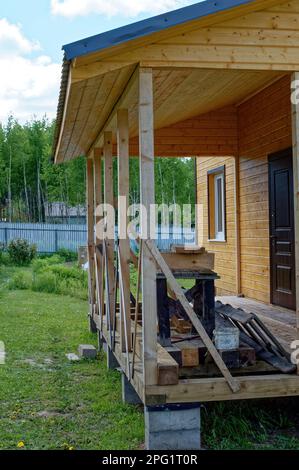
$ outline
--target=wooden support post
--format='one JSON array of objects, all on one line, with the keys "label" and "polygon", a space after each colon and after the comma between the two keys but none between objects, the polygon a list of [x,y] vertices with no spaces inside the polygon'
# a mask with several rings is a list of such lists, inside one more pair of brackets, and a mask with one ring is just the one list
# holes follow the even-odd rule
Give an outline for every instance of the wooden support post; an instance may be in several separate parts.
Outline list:
[{"label": "wooden support post", "polygon": [[[94,152],[94,190],[95,214],[96,212],[97,207],[103,203],[102,186],[102,153],[101,149],[95,149]],[[96,225],[100,220],[101,218],[97,215],[95,215],[95,219]],[[100,239],[96,237],[96,244],[102,243],[102,239]]]},{"label": "wooden support post", "polygon": [[240,235],[240,201],[239,178],[240,178],[239,171],[239,155],[234,160],[234,172],[235,194],[235,240],[236,246],[235,250],[236,256],[236,291],[237,295],[241,295],[241,258]]},{"label": "wooden support post", "polygon": [[[295,241],[295,262],[296,278],[296,306],[297,328],[297,337],[299,340],[299,104],[292,103],[292,131],[293,153],[293,169],[294,191],[294,213]],[[299,81],[299,72],[295,72],[292,76],[292,83],[295,79],[298,87]],[[299,363],[297,366],[297,372],[299,376]]]},{"label": "wooden support post", "polygon": [[95,248],[94,218],[94,188],[93,165],[93,158],[87,158],[86,171],[87,197],[86,196],[87,204],[87,232],[88,247],[89,277],[89,304],[90,308],[89,312],[90,318],[90,327],[91,331],[94,331],[93,318],[95,303],[95,266],[94,262]]},{"label": "wooden support post", "polygon": [[[153,104],[153,78],[152,69],[140,68],[139,71],[139,141],[140,163],[140,181],[141,203],[145,208],[147,212],[146,218],[147,226],[147,236],[150,237],[150,206],[155,203],[155,198],[154,157],[154,127]],[[144,246],[142,253],[142,288],[143,310],[143,359],[144,385],[148,386],[157,384],[157,312],[156,289],[156,267],[155,262],[147,246]],[[144,236],[144,227],[141,227]]]},{"label": "wooden support post", "polygon": [[[96,214],[96,210],[99,205],[103,203],[102,186],[102,153],[101,149],[96,148],[94,151],[94,166],[93,170],[94,176],[94,197],[95,223],[96,225],[101,221],[101,217]],[[103,298],[102,294],[103,290],[103,257],[101,253],[103,253],[103,248],[100,250],[95,250],[95,270],[96,284],[97,300],[96,313],[100,313],[103,314]],[[100,238],[96,230],[96,246],[102,245],[103,242],[102,237]]]},{"label": "wooden support post", "polygon": [[[105,132],[104,139],[104,147],[103,151],[104,163],[104,203],[114,207],[113,177],[113,157],[112,136],[112,132]],[[109,299],[111,316],[110,320],[113,325],[113,321],[115,312],[114,305],[114,287],[115,283],[114,262],[114,245],[115,241],[114,238],[104,237],[106,238],[107,256],[107,271],[109,278],[109,292],[107,292],[107,299]],[[110,328],[111,324],[107,326]]]},{"label": "wooden support post", "polygon": [[[121,343],[122,351],[125,352],[127,344],[129,352],[132,348],[130,306],[130,242],[127,231],[128,221],[129,193],[129,134],[128,109],[119,109],[117,113],[117,137],[118,159],[118,224],[119,246],[120,257],[119,261],[121,268],[124,299],[120,303],[122,323],[121,324]],[[124,336],[126,331],[127,338]],[[122,310],[124,306],[124,312]]]}]

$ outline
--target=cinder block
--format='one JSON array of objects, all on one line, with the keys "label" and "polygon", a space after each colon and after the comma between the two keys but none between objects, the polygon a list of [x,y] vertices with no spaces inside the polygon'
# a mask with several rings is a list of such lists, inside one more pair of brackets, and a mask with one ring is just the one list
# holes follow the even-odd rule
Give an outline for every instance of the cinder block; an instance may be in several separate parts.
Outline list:
[{"label": "cinder block", "polygon": [[79,345],[78,352],[79,352],[79,356],[88,359],[95,359],[97,355],[97,349],[92,345]]},{"label": "cinder block", "polygon": [[132,385],[131,384],[124,373],[122,371],[122,398],[123,402],[128,404],[135,405],[142,404],[142,402],[139,396]]},{"label": "cinder block", "polygon": [[201,447],[201,433],[200,404],[178,404],[176,405],[154,407],[145,407],[145,442],[147,450],[199,450]]}]

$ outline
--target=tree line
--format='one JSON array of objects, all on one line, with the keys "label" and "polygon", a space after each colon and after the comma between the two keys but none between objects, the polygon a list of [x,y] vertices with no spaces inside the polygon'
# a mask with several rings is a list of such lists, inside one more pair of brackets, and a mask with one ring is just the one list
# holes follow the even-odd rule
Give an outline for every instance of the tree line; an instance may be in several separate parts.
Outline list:
[{"label": "tree line", "polygon": [[[84,205],[86,201],[86,192],[85,188],[86,180],[85,159],[81,157],[69,163],[60,165],[53,165],[52,154],[52,146],[55,122],[47,119],[34,119],[24,124],[21,124],[11,115],[5,124],[0,126],[0,219],[13,222],[45,222],[45,209],[47,204],[57,202],[63,203],[68,207],[75,207]],[[181,159],[177,158],[156,158],[155,163],[156,193],[156,204],[170,204],[176,203],[181,205],[195,202],[195,185],[194,160],[190,158]],[[138,158],[130,158],[130,203],[138,203],[140,198],[139,187],[139,165]],[[115,195],[117,186],[117,162],[115,158],[114,177]]]}]

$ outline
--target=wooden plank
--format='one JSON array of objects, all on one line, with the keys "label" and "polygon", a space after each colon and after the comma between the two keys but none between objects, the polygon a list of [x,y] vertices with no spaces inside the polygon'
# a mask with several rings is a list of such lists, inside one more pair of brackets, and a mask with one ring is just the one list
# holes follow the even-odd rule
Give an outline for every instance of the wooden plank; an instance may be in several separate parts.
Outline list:
[{"label": "wooden plank", "polygon": [[[154,127],[153,104],[153,78],[151,69],[139,69],[139,139],[140,161],[140,184],[141,204],[145,207],[146,211],[147,235],[150,236],[149,230],[150,224],[150,208],[155,202],[154,148]],[[153,385],[157,383],[157,312],[156,289],[156,265],[147,246],[144,244],[142,252],[142,287],[143,309],[143,361],[144,385]],[[142,220],[142,232],[146,231]]]},{"label": "wooden plank", "polygon": [[231,400],[254,399],[276,397],[299,396],[299,377],[295,374],[290,375],[278,374],[273,375],[267,375],[239,377],[238,380],[241,386],[239,392],[233,394],[228,386],[224,378],[205,378],[185,380],[179,382],[179,384],[171,387],[163,386],[154,386],[146,387],[145,393],[147,398],[145,400],[147,405],[165,402],[163,403],[200,402],[223,401]]},{"label": "wooden plank", "polygon": [[86,171],[87,193],[87,227],[88,235],[87,233],[88,245],[88,256],[89,270],[88,268],[89,276],[89,293],[90,315],[92,318],[95,304],[95,268],[94,259],[95,249],[94,216],[94,188],[93,165],[93,159],[89,157],[86,161]]},{"label": "wooden plank", "polygon": [[[97,208],[103,203],[102,184],[102,155],[100,149],[95,149],[94,154],[94,166],[93,170],[94,176],[94,201],[95,205],[94,209],[95,213],[95,221],[96,225],[101,221],[101,217],[97,214]],[[98,234],[96,230],[96,243],[97,245],[102,242],[102,238],[98,238]]]},{"label": "wooden plank", "polygon": [[187,246],[176,245],[172,245],[171,250],[173,252],[179,254],[204,254],[205,252],[205,248],[203,247],[198,246],[194,245]]},{"label": "wooden plank", "polygon": [[[299,60],[297,47],[245,46],[228,46],[224,45],[212,46],[208,45],[204,46],[190,45],[164,45],[154,44],[147,47],[139,58],[142,66],[155,67],[172,67],[225,68],[249,70],[266,70],[289,71],[296,70]],[[133,62],[138,59],[138,54],[134,53],[125,54],[125,60]]]},{"label": "wooden plank", "polygon": [[[109,204],[111,208],[114,208],[113,178],[113,165],[112,142],[112,133],[105,133],[105,138],[103,151],[104,167],[104,203],[108,205]],[[114,286],[115,282],[114,265],[114,240],[108,233],[109,237],[105,234],[106,243],[107,251],[107,259],[108,263],[107,268],[109,279],[109,292],[106,292],[106,301],[109,301],[110,305],[111,318],[112,324],[114,317],[115,313],[114,298]],[[114,233],[114,227],[109,226],[108,229]]]},{"label": "wooden plank", "polygon": [[260,28],[255,27],[249,28],[239,27],[235,26],[230,28],[225,25],[220,24],[207,29],[196,30],[186,34],[177,36],[160,42],[160,44],[191,45],[205,46],[206,45],[213,45],[217,46],[221,45],[232,46],[236,45],[245,47],[248,46],[280,46],[278,47],[298,46],[299,35],[299,31],[290,24],[290,29],[266,29],[261,33]]},{"label": "wooden plank", "polygon": [[158,385],[173,385],[178,384],[179,380],[179,365],[163,347],[158,344]]},{"label": "wooden plank", "polygon": [[[142,262],[141,264],[142,257],[143,243],[141,239],[140,246],[139,257],[137,263],[137,283],[136,302],[134,316],[134,326],[133,347],[132,369],[132,378],[134,377],[135,367],[135,359],[137,340],[138,320],[139,310],[140,310],[139,306],[139,302],[141,290],[141,272]],[[131,255],[132,257],[132,253],[131,251]]]},{"label": "wooden plank", "polygon": [[170,268],[170,269],[175,270],[201,271],[214,270],[214,260],[215,256],[214,253],[194,254],[185,254],[167,253],[163,253],[162,255],[165,261]]},{"label": "wooden plank", "polygon": [[237,379],[232,377],[229,371],[217,351],[215,347],[202,325],[195,312],[186,298],[182,289],[175,279],[171,271],[158,250],[152,240],[145,240],[144,243],[146,245],[162,271],[166,277],[170,286],[175,293],[177,298],[181,303],[189,317],[193,325],[196,329],[215,362],[221,372],[227,381],[233,392],[237,392],[239,389],[239,384]]},{"label": "wooden plank", "polygon": [[240,173],[239,156],[236,156],[234,160],[234,182],[235,204],[235,228],[236,250],[236,291],[237,295],[241,295],[241,250],[240,227]]},{"label": "wooden plank", "polygon": [[[296,307],[297,329],[297,337],[299,340],[299,104],[292,103],[292,130],[293,152],[293,167],[294,189],[294,213],[295,242],[295,255],[296,283]],[[292,81],[297,81],[297,85],[299,82],[299,72],[295,72],[292,77]],[[299,376],[299,364],[297,364],[297,372]]]},{"label": "wooden plank", "polygon": [[[121,311],[121,318],[127,325],[122,325],[121,332],[121,342],[122,350],[125,351],[127,346],[129,351],[131,351],[132,345],[130,311],[130,261],[131,257],[130,248],[130,241],[127,234],[128,218],[129,196],[129,132],[128,109],[119,109],[117,112],[117,133],[118,155],[118,226],[119,248],[120,257],[119,262],[121,266],[122,280],[124,298],[120,308],[124,307],[124,311]],[[127,336],[125,339],[125,330]]]},{"label": "wooden plank", "polygon": [[[103,235],[97,227],[100,222],[102,218],[97,210],[99,206],[103,203],[102,176],[102,153],[101,149],[94,149],[93,153],[94,157],[93,163],[94,163],[93,169],[94,179],[94,203],[96,231],[96,247],[98,247],[103,244]],[[104,308],[104,294],[103,276],[104,264],[103,259],[102,250],[96,248],[94,256],[95,270],[96,298],[96,312],[100,315],[101,319],[103,318]]]},{"label": "wooden plank", "polygon": [[195,344],[195,345],[188,341],[184,341],[186,342],[181,342],[176,344],[176,345],[181,351],[181,355],[182,367],[197,367],[199,364],[199,350],[198,345]]}]

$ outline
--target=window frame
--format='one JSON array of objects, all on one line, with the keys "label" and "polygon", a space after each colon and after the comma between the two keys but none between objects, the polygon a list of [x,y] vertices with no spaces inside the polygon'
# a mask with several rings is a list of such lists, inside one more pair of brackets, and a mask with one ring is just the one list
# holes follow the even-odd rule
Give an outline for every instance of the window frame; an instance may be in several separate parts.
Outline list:
[{"label": "window frame", "polygon": [[[225,165],[207,171],[208,185],[208,242],[227,242],[226,217],[226,182]],[[215,199],[218,194],[218,187],[217,183],[220,179],[221,183],[222,181],[221,190],[222,199],[221,203],[222,221],[223,230],[221,231],[218,230],[219,224],[218,212],[219,208],[219,199]]]}]

